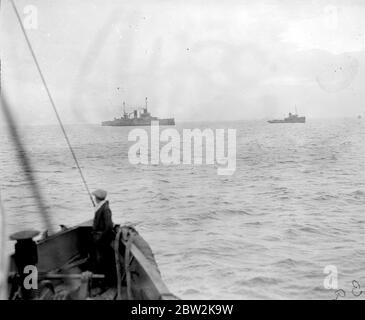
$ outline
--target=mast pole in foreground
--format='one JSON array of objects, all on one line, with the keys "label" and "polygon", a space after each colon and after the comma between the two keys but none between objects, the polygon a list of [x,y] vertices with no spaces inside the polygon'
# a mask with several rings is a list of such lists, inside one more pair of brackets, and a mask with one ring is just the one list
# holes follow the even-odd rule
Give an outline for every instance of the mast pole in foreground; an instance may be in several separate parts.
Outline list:
[{"label": "mast pole in foreground", "polygon": [[[0,252],[0,300],[6,300],[7,288],[7,269],[8,263],[7,256],[5,248],[6,244],[6,216],[2,201],[1,194],[0,192],[0,239],[1,243]],[[2,70],[1,69],[1,54],[0,57],[0,102],[1,100],[1,74]],[[0,1],[0,16],[1,14],[1,6],[2,2]]]}]

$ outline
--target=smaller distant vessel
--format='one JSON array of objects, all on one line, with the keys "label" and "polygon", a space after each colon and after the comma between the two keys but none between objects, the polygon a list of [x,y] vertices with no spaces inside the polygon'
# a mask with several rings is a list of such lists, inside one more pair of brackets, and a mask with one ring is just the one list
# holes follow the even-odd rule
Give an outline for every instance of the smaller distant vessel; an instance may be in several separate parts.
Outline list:
[{"label": "smaller distant vessel", "polygon": [[267,122],[272,123],[305,123],[306,119],[306,117],[304,116],[298,116],[297,111],[295,114],[289,113],[287,117],[283,119],[277,120],[270,120]]},{"label": "smaller distant vessel", "polygon": [[152,115],[148,112],[147,105],[147,96],[145,99],[145,106],[140,113],[138,109],[137,109],[130,113],[125,112],[125,104],[123,101],[123,114],[121,118],[115,118],[114,120],[102,122],[102,126],[150,126],[153,121],[158,121],[159,125],[175,125],[175,121],[174,118],[160,119],[156,117],[150,116]]}]

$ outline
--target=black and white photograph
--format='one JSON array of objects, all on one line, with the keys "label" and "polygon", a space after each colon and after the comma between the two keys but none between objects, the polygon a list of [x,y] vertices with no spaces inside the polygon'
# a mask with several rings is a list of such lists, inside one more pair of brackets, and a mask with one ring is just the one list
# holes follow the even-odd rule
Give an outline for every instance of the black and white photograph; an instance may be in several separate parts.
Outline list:
[{"label": "black and white photograph", "polygon": [[358,0],[230,0],[226,1],[210,0],[0,0],[0,300],[113,300],[115,305],[133,301],[122,312],[133,318],[144,315],[166,318],[173,315],[231,315],[238,310],[235,301],[250,300],[365,300],[365,126],[365,2]]}]

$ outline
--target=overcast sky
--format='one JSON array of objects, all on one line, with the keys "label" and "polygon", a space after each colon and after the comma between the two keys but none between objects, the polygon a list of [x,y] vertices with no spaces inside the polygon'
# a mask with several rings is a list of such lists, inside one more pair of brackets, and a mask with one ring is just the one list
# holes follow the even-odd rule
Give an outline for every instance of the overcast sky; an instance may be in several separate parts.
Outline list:
[{"label": "overcast sky", "polygon": [[[298,112],[310,118],[352,116],[365,113],[365,78],[363,64],[365,60],[365,6],[359,1],[191,1],[52,0],[15,0],[25,22],[34,27],[34,20],[29,20],[31,9],[37,8],[37,28],[27,30],[37,56],[62,117],[66,123],[82,122],[97,123],[120,115],[123,99],[129,106],[142,105],[146,95],[149,99],[151,112],[158,117],[175,117],[176,121],[195,120],[230,120],[272,118],[280,118],[297,106]],[[7,0],[2,0],[1,17],[1,46],[3,91],[11,103],[19,121],[33,123],[54,123],[55,119],[12,8]]]}]

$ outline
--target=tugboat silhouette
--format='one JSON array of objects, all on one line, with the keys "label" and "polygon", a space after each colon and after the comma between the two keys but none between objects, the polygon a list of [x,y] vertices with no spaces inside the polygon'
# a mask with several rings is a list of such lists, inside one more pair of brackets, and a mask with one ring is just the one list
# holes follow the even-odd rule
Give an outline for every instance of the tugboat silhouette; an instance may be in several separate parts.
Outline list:
[{"label": "tugboat silhouette", "polygon": [[273,123],[271,124],[280,123],[305,123],[306,121],[306,117],[304,116],[298,116],[297,112],[296,110],[295,114],[289,113],[287,117],[283,119],[277,120],[269,120],[268,123]]}]

